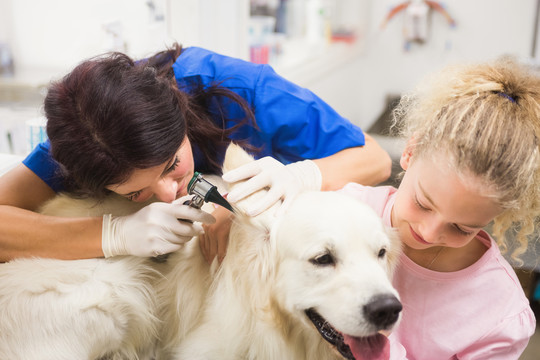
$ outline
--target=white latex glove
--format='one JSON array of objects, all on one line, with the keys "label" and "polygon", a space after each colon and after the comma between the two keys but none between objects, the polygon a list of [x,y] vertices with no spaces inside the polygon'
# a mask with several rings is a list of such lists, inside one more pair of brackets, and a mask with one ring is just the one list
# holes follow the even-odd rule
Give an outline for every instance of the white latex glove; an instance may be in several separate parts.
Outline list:
[{"label": "white latex glove", "polygon": [[317,165],[312,160],[305,160],[294,163],[288,165],[284,165],[277,160],[271,157],[265,157],[242,166],[226,173],[222,176],[224,181],[231,183],[250,178],[245,182],[238,185],[227,195],[227,199],[234,203],[255,192],[266,187],[270,187],[268,193],[259,201],[246,211],[250,216],[256,216],[268,208],[281,199],[283,200],[281,211],[285,209],[290,201],[299,193],[305,190],[320,190],[322,185],[322,175]]},{"label": "white latex glove", "polygon": [[113,216],[109,214],[103,216],[102,240],[102,249],[105,257],[121,255],[132,255],[144,257],[153,257],[177,251],[182,245],[193,237],[203,232],[202,225],[193,221],[205,223],[215,223],[213,216],[203,211],[183,204],[183,202],[191,198],[191,196],[186,196],[171,203],[155,202],[128,216]]}]

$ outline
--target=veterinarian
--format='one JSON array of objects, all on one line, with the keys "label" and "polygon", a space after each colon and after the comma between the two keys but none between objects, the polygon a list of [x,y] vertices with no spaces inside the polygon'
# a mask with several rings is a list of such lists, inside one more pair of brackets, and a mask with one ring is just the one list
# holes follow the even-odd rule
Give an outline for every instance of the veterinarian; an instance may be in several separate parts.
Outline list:
[{"label": "veterinarian", "polygon": [[[215,209],[215,218],[201,211],[181,205],[187,184],[195,171],[219,174],[226,146],[233,140],[251,151],[258,158],[272,156],[284,164],[271,169],[274,183],[287,182],[278,197],[287,198],[286,190],[306,188],[330,190],[340,188],[351,181],[372,185],[384,180],[390,175],[391,158],[374,140],[341,116],[313,93],[278,76],[269,66],[253,64],[194,47],[184,49],[176,45],[147,59],[137,61],[118,53],[94,58],[81,63],[62,79],[51,84],[44,103],[49,141],[41,144],[17,167],[0,178],[0,231],[1,261],[32,256],[73,259],[121,255],[153,256],[177,250],[181,244],[202,231],[200,224],[176,220],[183,219],[207,224],[204,239],[225,237],[228,232],[229,215],[225,209]],[[95,218],[51,218],[36,213],[40,206],[61,191],[85,196],[100,197],[112,192],[141,203],[154,197],[161,201],[146,207],[131,216]]]},{"label": "veterinarian", "polygon": [[[403,115],[396,119],[409,140],[400,161],[405,173],[398,189],[390,187],[372,187],[349,183],[342,191],[370,204],[389,226],[396,228],[404,245],[404,252],[395,274],[394,285],[400,294],[404,308],[402,321],[396,331],[391,334],[391,359],[474,359],[505,360],[518,359],[535,331],[536,320],[513,269],[498,249],[517,249],[512,255],[516,257],[527,248],[527,236],[532,234],[540,209],[540,78],[528,69],[511,60],[501,60],[493,63],[449,67],[428,81],[414,93],[403,97],[396,113]],[[491,223],[496,242],[483,228]],[[519,229],[512,237],[504,237],[507,229]]]}]

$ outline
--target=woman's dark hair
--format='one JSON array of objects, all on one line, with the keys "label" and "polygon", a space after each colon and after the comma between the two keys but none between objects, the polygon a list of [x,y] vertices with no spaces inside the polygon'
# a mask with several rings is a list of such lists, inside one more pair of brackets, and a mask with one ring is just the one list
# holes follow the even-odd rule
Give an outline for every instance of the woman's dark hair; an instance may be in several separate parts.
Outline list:
[{"label": "woman's dark hair", "polygon": [[[173,64],[182,51],[181,45],[175,44],[169,49],[159,53],[150,58],[136,62],[123,53],[112,53],[84,61],[62,79],[50,85],[44,104],[52,156],[59,163],[66,189],[76,195],[101,197],[110,192],[104,187],[126,181],[135,169],[143,169],[159,165],[171,160],[186,136],[200,149],[211,172],[220,173],[220,165],[216,157],[217,151],[231,141],[228,137],[236,128],[245,124],[256,126],[253,113],[245,101],[238,95],[216,84],[206,88],[200,86],[192,88],[187,92],[178,89],[172,68]],[[210,113],[211,106],[217,99],[228,99],[238,104],[246,116],[233,128],[224,129],[226,120],[222,111]],[[221,124],[215,124],[215,116],[221,116]]]}]

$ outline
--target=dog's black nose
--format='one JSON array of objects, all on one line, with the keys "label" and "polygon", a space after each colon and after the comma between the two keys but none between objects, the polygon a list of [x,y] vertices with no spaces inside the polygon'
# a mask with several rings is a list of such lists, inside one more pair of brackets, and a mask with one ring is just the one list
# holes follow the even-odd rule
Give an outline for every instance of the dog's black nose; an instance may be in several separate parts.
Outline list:
[{"label": "dog's black nose", "polygon": [[363,307],[364,314],[368,321],[380,329],[385,329],[396,322],[402,309],[402,305],[398,299],[393,295],[380,295],[376,296],[367,304]]}]

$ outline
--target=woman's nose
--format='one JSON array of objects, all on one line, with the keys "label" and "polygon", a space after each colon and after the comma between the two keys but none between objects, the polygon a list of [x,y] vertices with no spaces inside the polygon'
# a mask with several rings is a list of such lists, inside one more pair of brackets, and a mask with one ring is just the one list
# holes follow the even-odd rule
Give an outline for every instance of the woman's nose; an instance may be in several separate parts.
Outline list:
[{"label": "woman's nose", "polygon": [[178,188],[178,182],[171,178],[166,177],[161,179],[154,185],[152,189],[154,193],[156,198],[161,201],[169,203],[175,200]]}]

